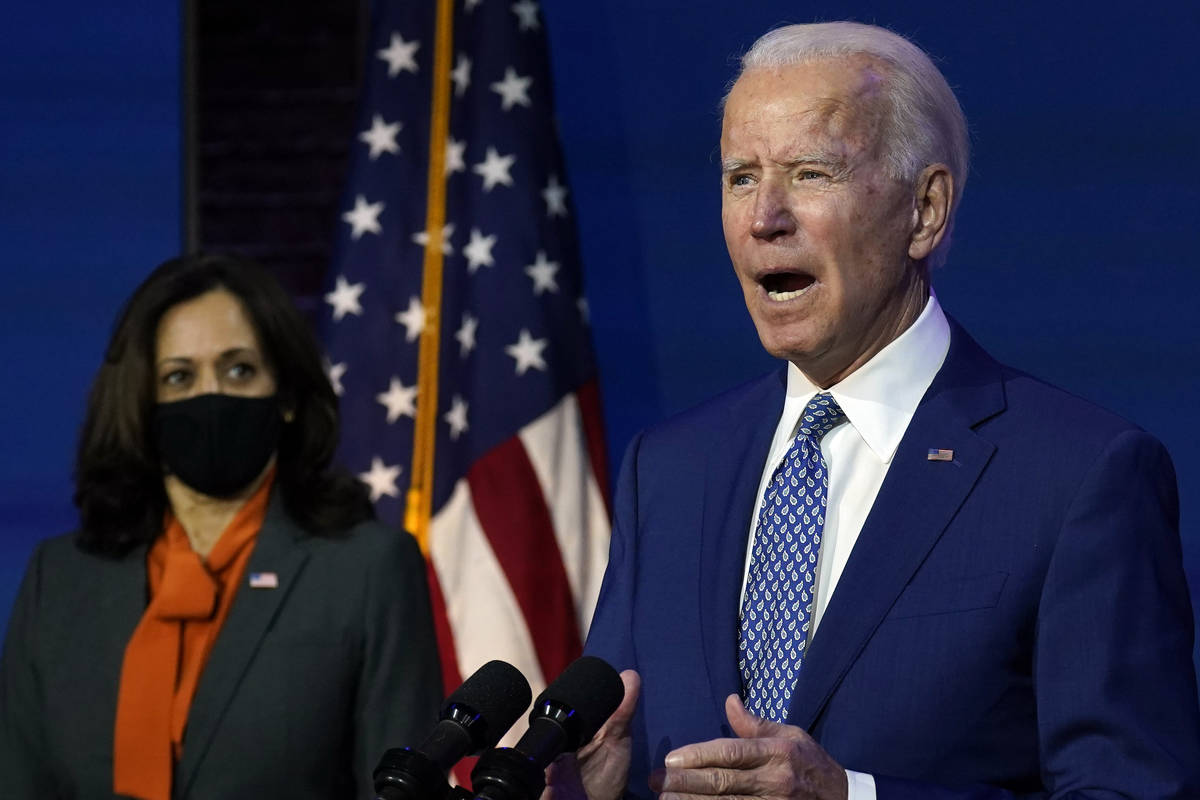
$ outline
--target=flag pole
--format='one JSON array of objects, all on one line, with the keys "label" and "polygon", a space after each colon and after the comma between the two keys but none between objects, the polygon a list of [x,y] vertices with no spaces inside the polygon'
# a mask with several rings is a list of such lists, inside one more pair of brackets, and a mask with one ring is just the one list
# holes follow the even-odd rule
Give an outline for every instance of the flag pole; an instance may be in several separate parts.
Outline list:
[{"label": "flag pole", "polygon": [[429,554],[429,528],[431,515],[438,399],[439,348],[441,321],[444,229],[446,210],[445,156],[449,130],[451,54],[453,41],[453,0],[437,0],[430,126],[426,216],[427,243],[424,252],[422,286],[422,301],[425,311],[425,324],[420,336],[418,370],[418,387],[411,480],[406,500],[405,527],[417,540],[423,553]]}]

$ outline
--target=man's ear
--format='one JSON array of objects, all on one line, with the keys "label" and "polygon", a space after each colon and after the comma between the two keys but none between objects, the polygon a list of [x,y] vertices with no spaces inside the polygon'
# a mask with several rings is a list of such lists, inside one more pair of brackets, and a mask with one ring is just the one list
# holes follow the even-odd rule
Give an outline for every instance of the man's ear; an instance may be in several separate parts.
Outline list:
[{"label": "man's ear", "polygon": [[925,168],[918,177],[914,190],[914,219],[909,248],[909,257],[915,261],[923,260],[936,248],[948,231],[950,214],[955,192],[954,180],[947,166],[939,162]]}]

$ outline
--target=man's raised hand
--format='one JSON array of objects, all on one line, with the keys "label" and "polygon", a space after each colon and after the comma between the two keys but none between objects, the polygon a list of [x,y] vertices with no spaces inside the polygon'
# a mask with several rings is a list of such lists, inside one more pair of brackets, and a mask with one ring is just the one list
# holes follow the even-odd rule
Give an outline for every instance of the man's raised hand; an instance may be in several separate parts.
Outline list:
[{"label": "man's raised hand", "polygon": [[620,674],[625,689],[622,702],[592,739],[575,754],[565,754],[555,761],[547,771],[547,787],[540,800],[619,800],[625,791],[628,780],[631,752],[630,724],[639,698],[641,681],[638,672],[626,670]]},{"label": "man's raised hand", "polygon": [[727,796],[776,800],[846,800],[848,789],[846,772],[824,749],[801,728],[762,719],[748,712],[736,694],[726,699],[726,714],[736,738],[712,740],[678,748],[666,756],[665,769],[656,771],[651,777],[651,788],[661,793],[660,800],[705,800],[714,796]]}]

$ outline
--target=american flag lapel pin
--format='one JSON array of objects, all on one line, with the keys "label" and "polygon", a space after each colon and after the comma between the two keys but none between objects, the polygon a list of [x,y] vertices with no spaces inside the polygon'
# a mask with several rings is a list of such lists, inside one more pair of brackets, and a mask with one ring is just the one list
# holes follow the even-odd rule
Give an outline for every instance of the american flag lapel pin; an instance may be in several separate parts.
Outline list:
[{"label": "american flag lapel pin", "polygon": [[249,576],[249,587],[253,589],[276,589],[278,586],[278,575],[274,572],[252,572]]},{"label": "american flag lapel pin", "polygon": [[941,449],[929,448],[927,455],[927,460],[932,461],[950,462],[953,461],[954,455],[954,451],[951,449]]}]

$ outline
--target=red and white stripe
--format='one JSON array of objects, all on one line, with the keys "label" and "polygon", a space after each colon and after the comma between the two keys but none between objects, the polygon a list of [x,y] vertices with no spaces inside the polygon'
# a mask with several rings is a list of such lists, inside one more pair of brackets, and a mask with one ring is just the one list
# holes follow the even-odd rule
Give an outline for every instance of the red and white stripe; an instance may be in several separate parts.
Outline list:
[{"label": "red and white stripe", "polygon": [[[479,459],[454,488],[449,501],[433,517],[430,530],[430,573],[447,692],[490,659],[502,659],[516,666],[529,681],[535,695],[579,654],[596,601],[606,562],[610,530],[603,440],[597,389],[592,381]],[[504,740],[509,745],[523,730],[519,724]]]}]

